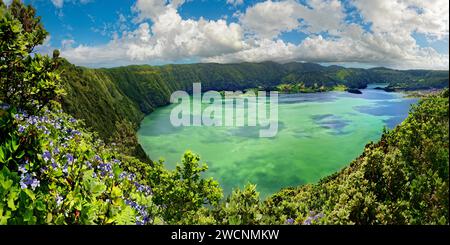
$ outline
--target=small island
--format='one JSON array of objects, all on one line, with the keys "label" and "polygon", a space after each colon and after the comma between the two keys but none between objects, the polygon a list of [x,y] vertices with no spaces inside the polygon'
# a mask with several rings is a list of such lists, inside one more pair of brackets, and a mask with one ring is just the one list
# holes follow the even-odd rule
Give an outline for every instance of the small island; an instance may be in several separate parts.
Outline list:
[{"label": "small island", "polygon": [[362,94],[362,93],[359,89],[353,88],[348,88],[346,91],[350,93],[357,94]]}]

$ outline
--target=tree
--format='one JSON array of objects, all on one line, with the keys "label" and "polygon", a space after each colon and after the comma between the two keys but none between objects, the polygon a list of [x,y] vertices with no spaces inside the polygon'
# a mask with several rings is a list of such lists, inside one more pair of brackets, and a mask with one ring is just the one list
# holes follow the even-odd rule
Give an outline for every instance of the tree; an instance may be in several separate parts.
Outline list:
[{"label": "tree", "polygon": [[182,159],[182,164],[177,164],[176,169],[172,171],[168,171],[163,167],[162,162],[155,162],[150,173],[151,184],[153,187],[153,201],[163,209],[162,216],[168,224],[189,224],[196,223],[196,219],[203,219],[201,212],[203,206],[216,206],[223,195],[222,190],[217,182],[211,178],[203,178],[202,175],[208,168],[206,164],[200,164],[200,160],[199,156],[187,150]]},{"label": "tree", "polygon": [[34,49],[43,43],[48,34],[43,27],[40,18],[35,16],[36,12],[34,8],[30,6],[26,6],[18,0],[14,0],[8,7],[0,0],[0,101],[19,108],[26,111],[31,114],[35,114],[45,107],[53,104],[63,92],[60,86],[59,75],[56,71],[59,61],[59,51],[54,51],[52,59],[46,55],[34,53]]}]

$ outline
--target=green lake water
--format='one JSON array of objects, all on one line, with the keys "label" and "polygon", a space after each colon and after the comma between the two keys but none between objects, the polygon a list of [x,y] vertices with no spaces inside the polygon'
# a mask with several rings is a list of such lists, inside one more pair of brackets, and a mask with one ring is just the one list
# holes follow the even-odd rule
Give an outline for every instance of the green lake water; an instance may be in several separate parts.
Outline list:
[{"label": "green lake water", "polygon": [[307,183],[313,183],[343,168],[362,153],[363,148],[368,142],[378,140],[384,126],[393,128],[406,118],[411,104],[418,102],[416,98],[405,98],[399,93],[390,93],[369,88],[362,90],[363,94],[353,94],[345,92],[332,92],[308,94],[280,94],[278,108],[278,134],[272,138],[259,138],[259,127],[208,127],[204,126],[174,127],[170,122],[170,111],[177,105],[171,105],[157,109],[143,120],[138,134],[139,140],[145,150],[153,160],[164,159],[167,167],[173,169],[176,163],[180,163],[184,152],[189,149],[200,155],[202,161],[208,164],[209,168],[206,175],[218,180],[227,195],[234,187],[242,187],[249,182],[256,184],[263,198],[285,187],[296,186]]}]

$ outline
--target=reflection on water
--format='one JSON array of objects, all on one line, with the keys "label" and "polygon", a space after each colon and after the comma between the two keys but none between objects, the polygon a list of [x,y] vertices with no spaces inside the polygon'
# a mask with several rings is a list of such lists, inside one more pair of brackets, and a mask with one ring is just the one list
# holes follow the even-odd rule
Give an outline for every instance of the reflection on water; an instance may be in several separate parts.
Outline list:
[{"label": "reflection on water", "polygon": [[160,108],[145,118],[138,133],[140,143],[152,159],[164,158],[168,168],[174,168],[176,163],[179,162],[184,151],[191,150],[199,154],[202,160],[210,166],[206,175],[218,180],[227,194],[235,187],[241,187],[249,182],[256,183],[263,197],[285,187],[314,182],[344,167],[361,153],[365,145],[370,141],[378,140],[385,125],[392,128],[406,118],[411,104],[416,103],[417,99],[405,98],[399,93],[390,93],[372,88],[382,86],[378,85],[362,90],[363,94],[354,94],[343,92],[332,92],[308,94],[279,94],[279,128],[277,136],[273,138],[259,138],[259,127],[173,127],[169,121],[170,111],[175,105]]}]

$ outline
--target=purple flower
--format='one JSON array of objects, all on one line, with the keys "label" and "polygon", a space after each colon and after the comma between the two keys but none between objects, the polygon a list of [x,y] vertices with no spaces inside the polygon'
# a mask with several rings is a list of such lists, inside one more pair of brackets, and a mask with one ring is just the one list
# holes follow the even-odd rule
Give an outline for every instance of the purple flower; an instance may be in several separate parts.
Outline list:
[{"label": "purple flower", "polygon": [[51,162],[51,164],[54,169],[57,169],[58,167],[58,165],[54,159],[52,157]]},{"label": "purple flower", "polygon": [[25,126],[24,128],[21,124],[18,129],[19,134],[20,133],[23,133],[25,130]]},{"label": "purple flower", "polygon": [[125,172],[123,172],[119,174],[119,179],[121,179],[121,180],[127,177],[127,173]]},{"label": "purple flower", "polygon": [[81,132],[77,131],[79,130],[74,130],[70,133],[72,133],[72,135],[81,135]]},{"label": "purple flower", "polygon": [[104,176],[108,175],[110,177],[114,176],[112,174],[112,165],[109,163],[102,163],[98,165],[97,168],[101,171],[101,175]]},{"label": "purple flower", "polygon": [[70,153],[68,153],[66,154],[67,162],[68,164],[72,164],[74,160],[73,154],[72,156]]},{"label": "purple flower", "polygon": [[48,151],[44,151],[43,155],[42,156],[44,161],[47,162],[52,158],[51,153]]},{"label": "purple flower", "polygon": [[76,123],[77,120],[73,118],[71,118],[70,117],[69,122],[74,123]]},{"label": "purple flower", "polygon": [[28,188],[29,185],[32,189],[33,190],[35,190],[36,187],[40,186],[40,181],[35,178],[34,178],[28,173],[26,173],[21,175],[20,185],[22,189]]},{"label": "purple flower", "polygon": [[30,116],[32,117],[28,118],[28,122],[30,125],[34,125],[37,124],[37,120],[35,116]]},{"label": "purple flower", "polygon": [[312,223],[311,217],[308,217],[303,223],[303,225],[311,225]]},{"label": "purple flower", "polygon": [[20,166],[19,164],[18,170],[19,172],[26,173],[27,171],[25,164],[21,164]]},{"label": "purple flower", "polygon": [[294,219],[290,218],[286,220],[286,223],[289,224],[294,224]]},{"label": "purple flower", "polygon": [[40,181],[36,179],[32,179],[31,186],[31,187],[34,191],[36,187],[40,186]]},{"label": "purple flower", "polygon": [[62,204],[64,199],[62,199],[64,198],[59,195],[57,195],[56,200],[56,205],[59,206]]},{"label": "purple flower", "polygon": [[101,156],[95,155],[94,159],[97,161],[101,162],[103,160],[99,157]]}]

